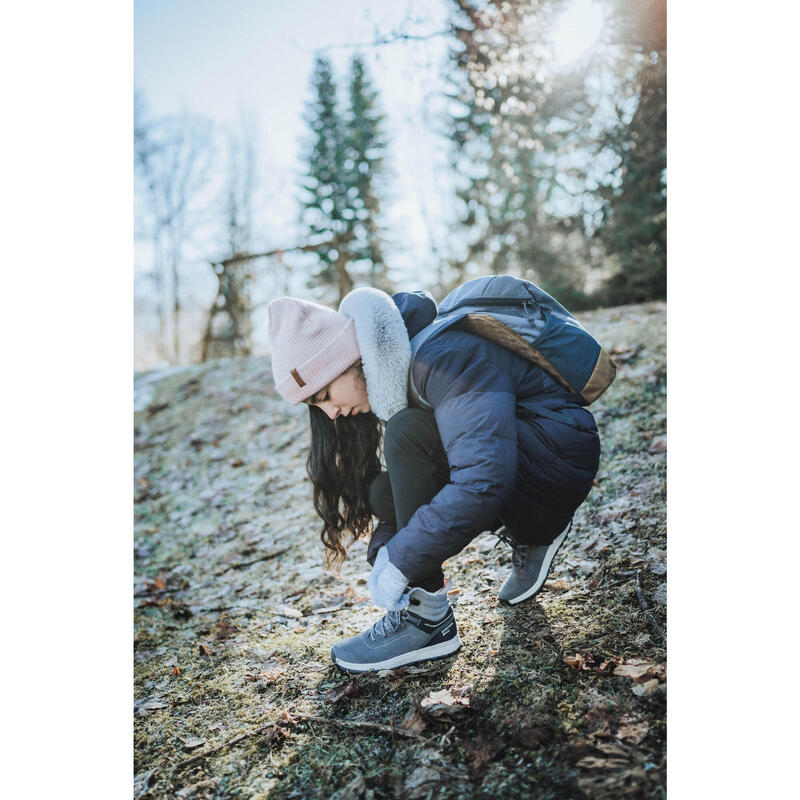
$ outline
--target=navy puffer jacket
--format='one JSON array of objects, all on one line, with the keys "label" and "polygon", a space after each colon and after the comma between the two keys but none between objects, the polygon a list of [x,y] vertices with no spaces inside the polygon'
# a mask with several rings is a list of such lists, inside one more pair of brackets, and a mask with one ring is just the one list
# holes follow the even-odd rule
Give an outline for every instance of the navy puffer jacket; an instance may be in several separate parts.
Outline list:
[{"label": "navy puffer jacket", "polygon": [[[386,544],[390,560],[413,584],[459,551],[500,516],[514,539],[531,544],[547,544],[555,538],[590,491],[598,466],[600,451],[599,438],[593,416],[582,405],[580,396],[565,390],[540,368],[503,347],[472,333],[449,329],[424,343],[413,362],[413,379],[422,396],[432,407],[450,467],[450,481],[428,504],[419,508],[408,523]],[[402,314],[410,338],[433,320],[437,312],[433,300],[421,293],[399,293],[392,298]],[[522,419],[519,401],[544,401],[548,408],[565,412],[574,425],[539,417]]]}]

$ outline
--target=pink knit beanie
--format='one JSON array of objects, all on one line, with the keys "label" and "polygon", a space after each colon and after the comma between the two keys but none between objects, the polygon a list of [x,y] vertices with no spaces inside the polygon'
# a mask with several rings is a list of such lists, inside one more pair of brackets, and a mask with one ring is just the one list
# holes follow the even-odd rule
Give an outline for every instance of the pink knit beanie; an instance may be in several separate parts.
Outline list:
[{"label": "pink knit beanie", "polygon": [[269,303],[268,308],[270,337],[271,341],[273,378],[278,392],[289,402],[296,404],[313,395],[361,358],[354,322],[338,312],[319,304],[290,297],[281,297]]}]

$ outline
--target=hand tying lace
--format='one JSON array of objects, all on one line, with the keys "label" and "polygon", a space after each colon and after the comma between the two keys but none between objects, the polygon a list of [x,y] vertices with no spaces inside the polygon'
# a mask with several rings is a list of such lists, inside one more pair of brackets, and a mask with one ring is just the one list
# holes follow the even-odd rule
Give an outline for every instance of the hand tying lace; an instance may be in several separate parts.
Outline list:
[{"label": "hand tying lace", "polygon": [[369,632],[370,640],[375,641],[377,636],[383,637],[397,630],[407,615],[404,609],[400,611],[390,611],[373,625]]}]

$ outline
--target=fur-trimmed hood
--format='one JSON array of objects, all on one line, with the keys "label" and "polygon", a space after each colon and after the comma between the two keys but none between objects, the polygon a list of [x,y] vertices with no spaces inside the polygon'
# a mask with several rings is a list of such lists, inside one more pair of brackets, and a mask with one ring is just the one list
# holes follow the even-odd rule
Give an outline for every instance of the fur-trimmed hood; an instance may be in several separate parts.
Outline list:
[{"label": "fur-trimmed hood", "polygon": [[431,296],[424,293],[401,293],[393,297],[375,288],[363,287],[351,291],[340,303],[339,312],[354,321],[371,409],[380,419],[385,421],[408,406],[408,375],[411,359],[410,336],[436,316],[436,306]]}]

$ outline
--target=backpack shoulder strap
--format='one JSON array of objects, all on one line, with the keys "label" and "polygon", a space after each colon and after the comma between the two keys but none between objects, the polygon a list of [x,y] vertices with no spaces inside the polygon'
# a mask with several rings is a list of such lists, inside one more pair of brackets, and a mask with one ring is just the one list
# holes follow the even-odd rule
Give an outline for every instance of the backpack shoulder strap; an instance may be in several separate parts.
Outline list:
[{"label": "backpack shoulder strap", "polygon": [[423,397],[419,393],[413,381],[413,360],[412,365],[409,369],[408,378],[408,391],[409,397],[413,406],[427,410],[433,410],[433,407],[425,401]]},{"label": "backpack shoulder strap", "polygon": [[451,317],[438,317],[410,339],[411,351],[411,361],[408,376],[408,394],[414,404],[426,410],[434,409],[420,394],[413,381],[413,369],[416,356],[424,343],[434,336],[442,332],[460,320],[465,314],[458,314]]}]

